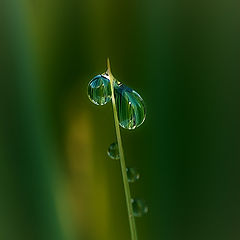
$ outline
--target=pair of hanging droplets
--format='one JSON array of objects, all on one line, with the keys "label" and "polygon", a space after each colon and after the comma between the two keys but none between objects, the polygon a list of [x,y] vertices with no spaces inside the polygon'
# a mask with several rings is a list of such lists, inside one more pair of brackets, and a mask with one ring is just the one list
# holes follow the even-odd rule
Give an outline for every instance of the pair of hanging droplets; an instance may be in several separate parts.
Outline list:
[{"label": "pair of hanging droplets", "polygon": [[[145,105],[143,100],[139,94],[134,90],[121,83],[114,79],[114,94],[116,102],[116,106],[118,115],[119,125],[124,128],[130,130],[140,126],[144,121],[146,117]],[[111,87],[109,75],[105,73],[96,76],[92,79],[88,85],[88,97],[94,104],[99,105],[104,105],[108,103],[111,99]]]}]

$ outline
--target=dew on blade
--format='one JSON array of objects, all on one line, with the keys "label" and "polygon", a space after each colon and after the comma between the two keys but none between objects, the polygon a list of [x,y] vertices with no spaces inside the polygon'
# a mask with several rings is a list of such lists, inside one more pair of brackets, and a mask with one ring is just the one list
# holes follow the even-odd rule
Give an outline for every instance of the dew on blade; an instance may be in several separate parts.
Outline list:
[{"label": "dew on blade", "polygon": [[126,169],[127,173],[128,182],[132,183],[136,181],[140,178],[140,174],[138,172],[135,168],[128,168]]},{"label": "dew on blade", "polygon": [[144,200],[138,199],[132,199],[133,215],[136,217],[141,217],[147,214],[148,212],[148,207],[145,202]]},{"label": "dew on blade", "polygon": [[111,99],[111,88],[110,81],[108,75],[104,74],[103,74],[95,76],[89,83],[88,86],[88,96],[89,98],[94,104],[99,105],[104,105],[110,101]]},{"label": "dew on blade", "polygon": [[120,158],[119,154],[119,150],[118,145],[117,143],[112,143],[109,147],[107,152],[109,157],[113,159],[119,160],[118,159]]},{"label": "dew on blade", "polygon": [[116,105],[118,114],[119,122],[120,126],[126,129],[130,130],[140,126],[144,121],[146,116],[146,113],[143,99],[141,97],[137,92],[119,82],[115,81],[114,84],[114,93],[116,101]]}]

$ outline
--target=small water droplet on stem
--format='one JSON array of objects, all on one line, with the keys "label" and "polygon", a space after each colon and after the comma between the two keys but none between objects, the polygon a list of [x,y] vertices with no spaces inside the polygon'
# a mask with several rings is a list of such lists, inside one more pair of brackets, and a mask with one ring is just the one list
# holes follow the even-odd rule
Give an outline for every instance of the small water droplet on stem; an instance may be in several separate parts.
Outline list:
[{"label": "small water droplet on stem", "polygon": [[115,143],[112,143],[109,147],[107,153],[110,158],[118,160],[120,158],[119,154],[119,150],[118,145],[115,141]]}]

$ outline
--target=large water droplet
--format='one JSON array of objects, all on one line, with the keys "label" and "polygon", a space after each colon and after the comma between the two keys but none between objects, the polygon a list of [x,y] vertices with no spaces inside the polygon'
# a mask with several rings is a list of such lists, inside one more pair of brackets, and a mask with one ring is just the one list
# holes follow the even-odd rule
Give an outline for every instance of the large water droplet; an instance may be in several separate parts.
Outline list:
[{"label": "large water droplet", "polygon": [[109,157],[113,159],[117,159],[116,160],[120,158],[119,154],[119,150],[118,145],[117,143],[112,143],[109,147],[107,152]]},{"label": "large water droplet", "polygon": [[140,178],[140,174],[138,172],[135,168],[128,168],[126,169],[127,173],[128,182],[132,183],[139,179]]},{"label": "large water droplet", "polygon": [[94,104],[99,105],[103,105],[107,103],[111,100],[111,88],[110,81],[108,75],[104,74],[103,74],[95,76],[89,83],[88,86],[88,96],[89,98]]},{"label": "large water droplet", "polygon": [[148,213],[148,207],[145,202],[144,200],[138,199],[132,199],[133,215],[136,217],[141,217]]},{"label": "large water droplet", "polygon": [[146,116],[144,102],[140,95],[135,91],[119,82],[115,81],[114,84],[114,92],[116,100],[116,104],[118,113],[119,123],[121,127],[128,129],[135,129],[135,128],[140,126],[144,121]]}]

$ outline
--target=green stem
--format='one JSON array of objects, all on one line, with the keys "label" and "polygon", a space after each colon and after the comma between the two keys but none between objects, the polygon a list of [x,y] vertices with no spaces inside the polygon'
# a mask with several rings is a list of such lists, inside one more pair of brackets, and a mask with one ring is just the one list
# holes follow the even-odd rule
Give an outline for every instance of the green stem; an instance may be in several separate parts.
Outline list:
[{"label": "green stem", "polygon": [[112,102],[113,110],[115,125],[117,140],[119,150],[120,160],[121,169],[124,187],[126,202],[128,213],[129,222],[131,235],[131,240],[137,240],[137,233],[134,215],[133,216],[133,211],[131,199],[131,195],[127,176],[125,161],[122,143],[118,118],[114,93],[114,83],[113,76],[111,72],[110,63],[109,58],[107,61],[108,72],[110,79],[111,88],[112,96]]}]

